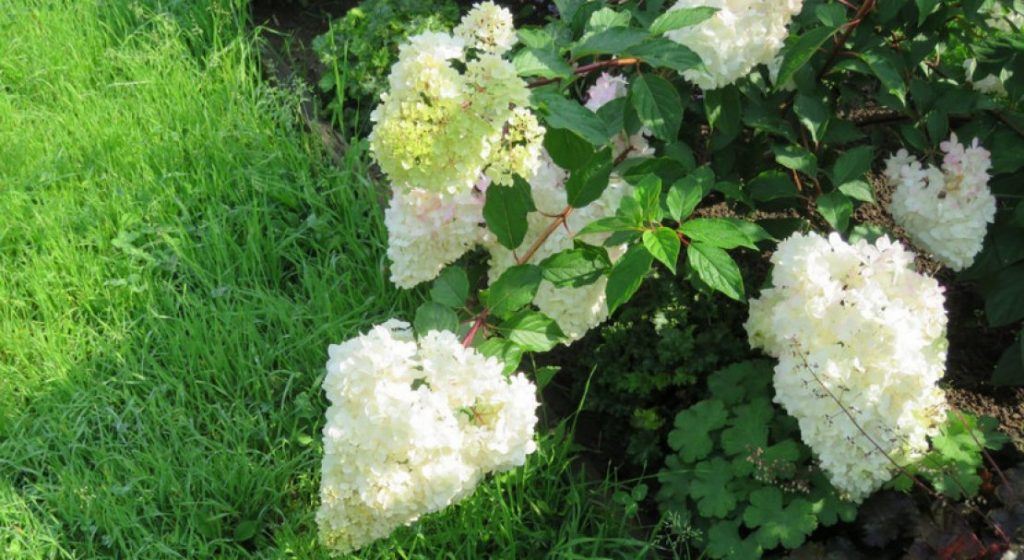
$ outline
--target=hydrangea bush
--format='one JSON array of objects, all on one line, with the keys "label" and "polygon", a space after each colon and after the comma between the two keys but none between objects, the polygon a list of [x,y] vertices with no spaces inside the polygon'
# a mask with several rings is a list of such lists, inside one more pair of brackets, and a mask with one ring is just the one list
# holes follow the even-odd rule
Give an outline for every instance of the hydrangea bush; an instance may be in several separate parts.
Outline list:
[{"label": "hydrangea bush", "polygon": [[[573,343],[628,303],[650,272],[682,276],[701,292],[750,303],[749,344],[775,358],[770,394],[796,420],[800,438],[824,473],[822,491],[855,503],[929,453],[948,409],[939,383],[945,372],[946,330],[943,285],[915,267],[915,253],[978,279],[992,324],[1012,324],[1024,318],[1024,42],[1019,33],[989,34],[993,24],[1018,26],[1014,4],[990,0],[897,2],[809,0],[700,0],[615,2],[556,0],[557,14],[542,27],[515,28],[511,12],[492,2],[477,3],[452,30],[415,34],[403,44],[373,115],[369,148],[389,183],[391,198],[385,211],[391,280],[404,289],[429,283],[429,300],[417,310],[412,324],[388,323],[332,349],[325,386],[329,399],[320,520],[324,544],[348,551],[467,495],[484,474],[521,464],[532,448],[536,388],[519,372],[522,355]],[[768,490],[745,493],[758,509],[742,521],[758,534],[755,551],[799,544],[769,513],[782,499]],[[682,457],[702,426],[680,413],[669,446]],[[997,375],[1002,382],[1024,382],[1024,360],[1019,345]],[[771,250],[772,277],[760,291],[751,287]],[[727,450],[722,458],[756,456],[765,449]],[[950,63],[942,54],[952,46],[968,55]],[[968,45],[957,39],[966,32],[991,39]],[[784,502],[807,510],[810,499]],[[745,418],[739,409],[720,416]],[[538,383],[552,371],[537,370]]]}]

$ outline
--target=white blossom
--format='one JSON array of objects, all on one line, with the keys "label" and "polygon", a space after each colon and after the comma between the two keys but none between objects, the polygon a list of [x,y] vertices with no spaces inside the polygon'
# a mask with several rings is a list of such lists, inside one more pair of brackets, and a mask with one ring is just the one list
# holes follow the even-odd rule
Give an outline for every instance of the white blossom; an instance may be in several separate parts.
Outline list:
[{"label": "white blossom", "polygon": [[512,14],[508,9],[501,7],[490,1],[476,3],[473,7],[463,18],[460,23],[454,30],[454,35],[464,40],[466,44],[473,48],[500,55],[508,51],[516,44],[517,40]]},{"label": "white blossom", "polygon": [[911,461],[928,452],[928,438],[936,434],[946,408],[944,392],[936,386],[944,371],[947,343],[943,291],[935,280],[912,271],[913,254],[884,236],[872,245],[863,240],[851,246],[834,233],[826,239],[815,233],[796,234],[781,243],[773,256],[773,285],[750,303],[750,317],[745,325],[752,345],[779,359],[774,371],[775,400],[798,420],[803,441],[815,452],[834,486],[858,503],[891,478],[895,469],[875,444],[901,465]]},{"label": "white blossom", "polygon": [[323,386],[330,404],[324,429],[324,453],[320,494],[321,502],[317,517],[321,541],[335,552],[350,552],[391,533],[394,529],[447,506],[469,495],[485,473],[519,467],[536,448],[533,438],[537,404],[534,386],[521,373],[505,378],[502,363],[463,346],[452,332],[431,331],[416,341],[407,323],[392,320],[373,328],[370,332],[329,348],[330,357]]},{"label": "white blossom", "polygon": [[385,211],[385,225],[388,232],[388,244],[387,253],[391,263],[391,281],[399,287],[410,288],[420,283],[436,278],[443,268],[470,250],[480,241],[483,231],[482,194],[475,190],[453,195],[427,191],[420,188],[405,192],[395,189],[389,206]]},{"label": "white blossom", "polygon": [[895,186],[890,211],[896,223],[905,229],[915,244],[935,255],[942,262],[955,270],[962,270],[970,266],[982,248],[988,224],[995,220],[996,202],[988,186],[991,163],[990,153],[978,144],[977,138],[968,148],[961,144],[954,133],[949,141],[939,144],[945,155],[941,170],[932,166],[924,167],[904,150],[900,150],[886,162],[885,176]]},{"label": "white blossom", "polygon": [[703,68],[688,70],[683,73],[686,78],[704,89],[716,89],[730,84],[745,76],[758,64],[770,64],[781,49],[788,33],[787,27],[793,17],[801,11],[803,0],[679,0],[670,10],[708,6],[719,10],[715,15],[699,24],[667,32],[667,37],[690,48],[700,56],[704,64]]}]

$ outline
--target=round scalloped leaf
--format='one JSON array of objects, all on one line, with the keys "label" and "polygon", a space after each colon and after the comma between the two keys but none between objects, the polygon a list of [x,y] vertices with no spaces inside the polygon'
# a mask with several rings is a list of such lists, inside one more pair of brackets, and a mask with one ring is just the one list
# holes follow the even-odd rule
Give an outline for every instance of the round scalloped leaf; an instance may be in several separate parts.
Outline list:
[{"label": "round scalloped leaf", "polygon": [[670,432],[668,442],[671,448],[676,450],[683,461],[691,463],[707,457],[713,447],[711,433],[725,425],[728,416],[724,404],[717,400],[705,400],[677,414],[674,423],[675,429]]}]

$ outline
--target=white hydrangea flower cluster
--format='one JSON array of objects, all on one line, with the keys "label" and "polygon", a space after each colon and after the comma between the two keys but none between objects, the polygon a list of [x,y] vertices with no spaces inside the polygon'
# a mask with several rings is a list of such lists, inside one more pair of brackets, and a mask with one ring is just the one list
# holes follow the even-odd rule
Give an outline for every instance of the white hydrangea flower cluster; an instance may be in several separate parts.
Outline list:
[{"label": "white hydrangea flower cluster", "polygon": [[988,224],[994,221],[996,210],[996,201],[988,186],[991,163],[990,153],[979,145],[977,138],[970,146],[964,147],[953,133],[950,140],[940,144],[940,149],[945,153],[941,170],[933,166],[924,167],[904,149],[887,160],[885,174],[888,181],[895,186],[890,211],[895,221],[904,228],[915,243],[955,270],[962,270],[970,266],[982,247]]},{"label": "white hydrangea flower cluster", "polygon": [[[934,279],[912,271],[913,254],[883,236],[874,245],[862,240],[851,246],[834,233],[826,239],[817,234],[796,234],[779,244],[773,258],[773,286],[750,302],[750,317],[745,326],[752,346],[780,359],[774,371],[775,400],[799,421],[802,439],[816,453],[834,485],[858,503],[891,478],[895,467],[860,430],[869,435],[880,448],[902,465],[927,453],[929,436],[935,435],[945,416],[945,395],[936,385],[943,374],[947,347],[943,290]],[[843,406],[857,420],[858,428],[843,411]]]},{"label": "white hydrangea flower cluster", "polygon": [[745,76],[758,64],[770,64],[781,49],[788,33],[787,27],[792,18],[801,11],[803,0],[679,0],[670,10],[708,6],[719,10],[714,16],[697,25],[671,31],[664,34],[670,39],[686,46],[698,54],[704,63],[704,68],[688,70],[683,75],[689,80],[704,89],[716,89],[730,84]]},{"label": "white hydrangea flower cluster", "polygon": [[476,3],[473,7],[454,30],[455,36],[464,40],[467,45],[480,50],[500,55],[510,50],[517,41],[512,14],[508,9],[501,7],[490,1]]},{"label": "white hydrangea flower cluster", "polygon": [[406,192],[395,190],[389,206],[385,211],[385,224],[389,234],[387,253],[391,263],[391,282],[402,288],[411,288],[422,282],[432,280],[448,265],[473,248],[479,242],[484,231],[482,224],[483,193],[478,190],[450,195],[417,189]]},{"label": "white hydrangea flower cluster", "polygon": [[464,347],[453,333],[432,331],[416,341],[407,323],[392,320],[340,345],[330,345],[324,389],[331,403],[323,432],[325,453],[322,466],[321,504],[317,517],[322,543],[336,552],[350,552],[391,533],[396,527],[413,522],[422,515],[442,509],[470,494],[484,474],[523,465],[526,456],[537,449],[533,439],[537,404],[535,386],[520,373],[505,378],[502,363]]},{"label": "white hydrangea flower cluster", "polygon": [[[516,39],[510,14],[489,2],[477,5],[463,20],[454,35],[429,31],[412,37],[399,48],[399,58],[389,74],[389,88],[371,115],[374,127],[369,137],[371,152],[396,189],[406,191],[417,188],[439,193],[458,194],[469,190],[481,174],[497,162],[495,182],[506,183],[511,172],[528,178],[535,169],[544,130],[528,110],[529,94],[527,84],[518,75],[512,63],[501,56]],[[467,46],[480,50],[475,57],[467,57]],[[506,139],[508,129],[516,133],[516,138]],[[453,61],[466,70],[460,73]]]}]

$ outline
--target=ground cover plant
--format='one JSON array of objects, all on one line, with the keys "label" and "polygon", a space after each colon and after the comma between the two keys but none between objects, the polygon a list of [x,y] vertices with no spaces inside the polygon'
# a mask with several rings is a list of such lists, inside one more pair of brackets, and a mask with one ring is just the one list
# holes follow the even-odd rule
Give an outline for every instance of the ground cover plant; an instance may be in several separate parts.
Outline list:
[{"label": "ground cover plant", "polygon": [[[0,453],[0,558],[326,558],[315,525],[323,417],[327,404],[321,391],[327,342],[358,333],[365,323],[414,310],[414,299],[390,286],[385,276],[385,230],[364,144],[352,143],[337,166],[297,116],[298,94],[262,83],[257,31],[249,27],[245,1],[165,2],[18,0],[0,15],[0,213]],[[641,556],[649,545],[633,537],[622,509],[598,498],[617,489],[612,478],[583,476],[574,466],[571,423],[551,423],[525,466],[482,485],[464,507],[398,533],[361,553],[367,558],[474,558],[551,551],[557,556]]]},{"label": "ground cover plant", "polygon": [[[512,469],[528,456],[529,397],[494,398],[494,391],[519,393],[525,370],[541,388],[559,371],[523,358],[573,343],[627,306],[649,274],[683,276],[696,291],[748,305],[747,343],[771,357],[770,368],[743,364],[692,383],[687,408],[676,415],[658,495],[673,526],[689,523],[687,541],[714,557],[758,557],[775,549],[801,549],[817,526],[856,520],[857,506],[887,485],[919,496],[962,521],[957,531],[941,526],[907,550],[914,555],[986,557],[1014,551],[1018,526],[972,503],[987,480],[1012,494],[1013,483],[991,456],[1006,441],[990,419],[974,420],[950,405],[945,384],[948,351],[947,285],[976,278],[993,328],[1020,322],[1019,283],[1012,280],[1021,228],[1004,222],[1019,213],[1024,146],[1019,6],[1007,2],[913,3],[782,1],[603,3],[565,0],[544,26],[515,27],[512,12],[492,2],[476,3],[450,32],[421,32],[402,44],[370,122],[369,149],[391,187],[386,212],[390,280],[402,288],[430,287],[409,323],[385,322],[371,332],[400,327],[410,346],[365,335],[332,347],[332,353],[367,344],[368,355],[409,355],[410,364],[364,359],[332,370],[325,445],[372,449],[373,437],[355,441],[344,434],[353,423],[424,414],[450,437],[424,440],[400,430],[390,433],[403,447],[372,466],[354,466],[330,452],[324,457],[319,518],[322,542],[341,553],[359,549],[367,522],[383,533],[460,501],[483,473]],[[346,400],[363,379],[392,375],[407,370],[386,393],[403,394],[409,410],[384,412]],[[1022,384],[1013,345],[994,372],[995,385]],[[477,456],[475,438],[483,431],[510,461],[497,464]],[[484,372],[505,368],[506,383],[469,383],[462,367]],[[659,428],[657,408],[633,407],[648,431]],[[978,254],[992,245],[1003,260],[986,270]],[[656,352],[655,340],[638,338],[639,361]],[[632,507],[647,497],[646,484],[619,501]],[[439,492],[428,497],[407,481],[423,477]],[[452,464],[419,461],[436,453],[455,453]],[[656,459],[648,440],[626,452]],[[683,385],[666,372],[660,388]],[[450,349],[434,352],[439,335]]]}]

